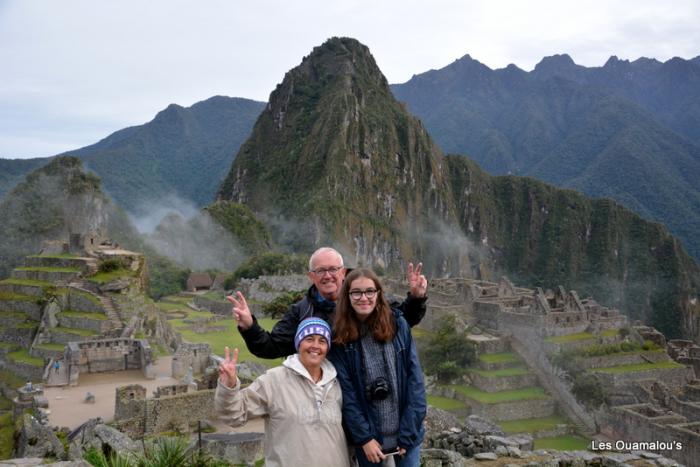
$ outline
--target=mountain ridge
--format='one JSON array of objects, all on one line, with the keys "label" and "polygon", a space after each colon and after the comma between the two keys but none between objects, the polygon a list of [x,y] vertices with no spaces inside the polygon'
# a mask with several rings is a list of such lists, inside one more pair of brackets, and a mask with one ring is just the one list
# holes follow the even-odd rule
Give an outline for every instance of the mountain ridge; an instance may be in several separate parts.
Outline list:
[{"label": "mountain ridge", "polygon": [[[698,68],[696,64],[674,59],[662,63],[643,58],[630,62],[611,57],[603,67],[593,69],[576,65],[568,54],[543,58],[531,73],[516,68],[492,70],[469,57],[469,68],[453,65],[421,75],[401,85],[392,85],[393,93],[421,118],[440,146],[449,153],[468,154],[489,172],[497,175],[511,173],[530,176],[565,187],[578,189],[591,196],[610,196],[652,220],[663,222],[682,239],[693,256],[700,259],[700,243],[694,234],[700,227],[700,192],[695,181],[700,177],[700,147],[682,134],[682,128],[672,129],[660,120],[659,113],[674,111],[672,106],[656,111],[651,100],[640,100],[639,95],[648,95],[650,83],[658,83],[670,67]],[[640,82],[636,87],[623,83],[602,86],[601,82],[611,77],[620,76]],[[697,127],[700,131],[700,105],[695,113],[692,107],[685,119],[676,119],[679,125],[698,119]],[[630,185],[630,179],[625,179],[626,171],[638,172],[641,183]],[[614,154],[623,154],[629,163],[625,165],[614,163]],[[655,69],[653,79],[644,77],[647,69]],[[700,79],[695,91],[700,104]],[[687,75],[694,84],[695,72]],[[632,89],[621,94],[619,88]]]},{"label": "mountain ridge", "polygon": [[[523,284],[551,287],[559,284],[601,297],[606,305],[619,306],[636,318],[647,320],[672,336],[698,335],[697,324],[690,318],[696,311],[700,269],[679,243],[663,226],[646,221],[609,199],[592,200],[570,190],[562,190],[528,177],[491,176],[463,155],[444,155],[421,124],[383,88],[374,61],[362,56],[371,52],[352,38],[333,38],[314,50],[299,66],[289,71],[271,96],[269,106],[259,117],[248,140],[243,145],[216,197],[248,204],[258,215],[288,214],[287,221],[309,221],[311,228],[306,232],[304,250],[330,243],[342,249],[349,264],[372,265],[399,271],[407,260],[422,259],[430,275],[463,274],[492,280],[504,272]],[[357,76],[357,63],[373,63],[368,76]],[[476,66],[473,61],[465,60],[458,66]],[[308,179],[297,180],[297,174],[310,174]],[[332,69],[338,76],[325,74]]]}]

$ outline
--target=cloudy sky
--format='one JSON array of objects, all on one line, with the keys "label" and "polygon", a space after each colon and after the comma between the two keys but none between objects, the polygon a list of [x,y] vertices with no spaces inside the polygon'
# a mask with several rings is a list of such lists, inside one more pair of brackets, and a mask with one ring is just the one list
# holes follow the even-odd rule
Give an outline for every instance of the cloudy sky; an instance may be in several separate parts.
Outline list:
[{"label": "cloudy sky", "polygon": [[564,1],[434,0],[430,1],[228,0],[184,1],[180,0],[0,0],[0,158],[21,158],[47,156],[91,144],[123,127],[145,123],[171,102],[186,106],[215,95],[244,97],[264,101],[287,70],[299,64],[303,56],[330,36],[351,36],[367,44],[390,83],[406,82],[414,74],[443,67],[466,54],[495,69],[512,63],[528,71],[545,56],[567,52],[579,65],[602,66],[610,55],[632,60],[644,55],[664,61],[675,56],[690,58],[700,55],[700,3],[696,0],[626,0]]}]

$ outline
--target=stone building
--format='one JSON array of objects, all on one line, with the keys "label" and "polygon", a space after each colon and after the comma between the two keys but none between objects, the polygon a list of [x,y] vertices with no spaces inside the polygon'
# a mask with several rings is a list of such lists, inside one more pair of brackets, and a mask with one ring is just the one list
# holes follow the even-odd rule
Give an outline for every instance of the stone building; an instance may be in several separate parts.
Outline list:
[{"label": "stone building", "polygon": [[213,280],[209,274],[204,272],[191,272],[187,280],[186,287],[186,291],[193,292],[207,290],[211,289],[213,284]]},{"label": "stone building", "polygon": [[67,343],[63,365],[67,365],[69,376],[69,384],[77,385],[80,373],[93,373],[134,369],[141,369],[145,377],[154,379],[153,357],[151,348],[147,340],[141,339],[116,338],[114,339],[101,339]]},{"label": "stone building", "polygon": [[172,358],[172,374],[173,378],[183,378],[191,367],[193,374],[200,374],[204,373],[206,368],[210,365],[210,358],[212,354],[211,347],[205,343],[183,343],[177,349]]},{"label": "stone building", "polygon": [[133,438],[141,438],[146,435],[170,431],[186,433],[195,426],[198,421],[207,421],[216,419],[214,409],[214,389],[195,390],[191,387],[180,385],[169,386],[157,389],[152,398],[146,398],[146,389],[139,385],[131,385],[116,388],[115,417],[115,426],[121,431]]},{"label": "stone building", "polygon": [[516,288],[506,278],[498,284],[481,285],[471,284],[471,295],[473,299],[473,313],[480,326],[497,331],[505,327],[520,326],[536,330],[539,335],[543,337],[571,334],[586,331],[600,331],[606,329],[618,329],[627,323],[626,317],[617,310],[600,305],[593,299],[580,299],[576,291],[566,291],[561,285],[553,291],[549,290]]}]

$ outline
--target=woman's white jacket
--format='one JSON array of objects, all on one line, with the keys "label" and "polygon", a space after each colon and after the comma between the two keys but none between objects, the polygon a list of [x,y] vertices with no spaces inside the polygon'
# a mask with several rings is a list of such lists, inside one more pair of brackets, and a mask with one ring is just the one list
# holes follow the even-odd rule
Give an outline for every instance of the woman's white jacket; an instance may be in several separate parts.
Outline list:
[{"label": "woman's white jacket", "polygon": [[250,418],[265,417],[265,458],[267,466],[331,466],[346,467],[350,465],[347,444],[342,425],[342,393],[336,378],[336,370],[328,360],[322,362],[323,375],[319,383],[314,383],[308,372],[300,362],[298,353],[287,357],[282,366],[270,369],[242,390],[238,379],[235,388],[229,388],[219,382],[215,395],[215,409],[221,420],[231,426],[242,426]]}]

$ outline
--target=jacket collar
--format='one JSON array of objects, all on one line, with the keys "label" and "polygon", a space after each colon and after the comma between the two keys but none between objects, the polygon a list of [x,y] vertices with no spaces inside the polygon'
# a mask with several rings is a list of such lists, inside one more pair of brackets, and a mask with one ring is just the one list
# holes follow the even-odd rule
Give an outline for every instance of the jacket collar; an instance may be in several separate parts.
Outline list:
[{"label": "jacket collar", "polygon": [[319,383],[315,383],[312,378],[307,369],[304,367],[299,358],[299,354],[297,353],[287,357],[283,363],[283,365],[296,373],[309,380],[313,384],[325,385],[335,379],[337,374],[335,368],[329,360],[324,359],[321,365],[322,371],[322,377]]}]

